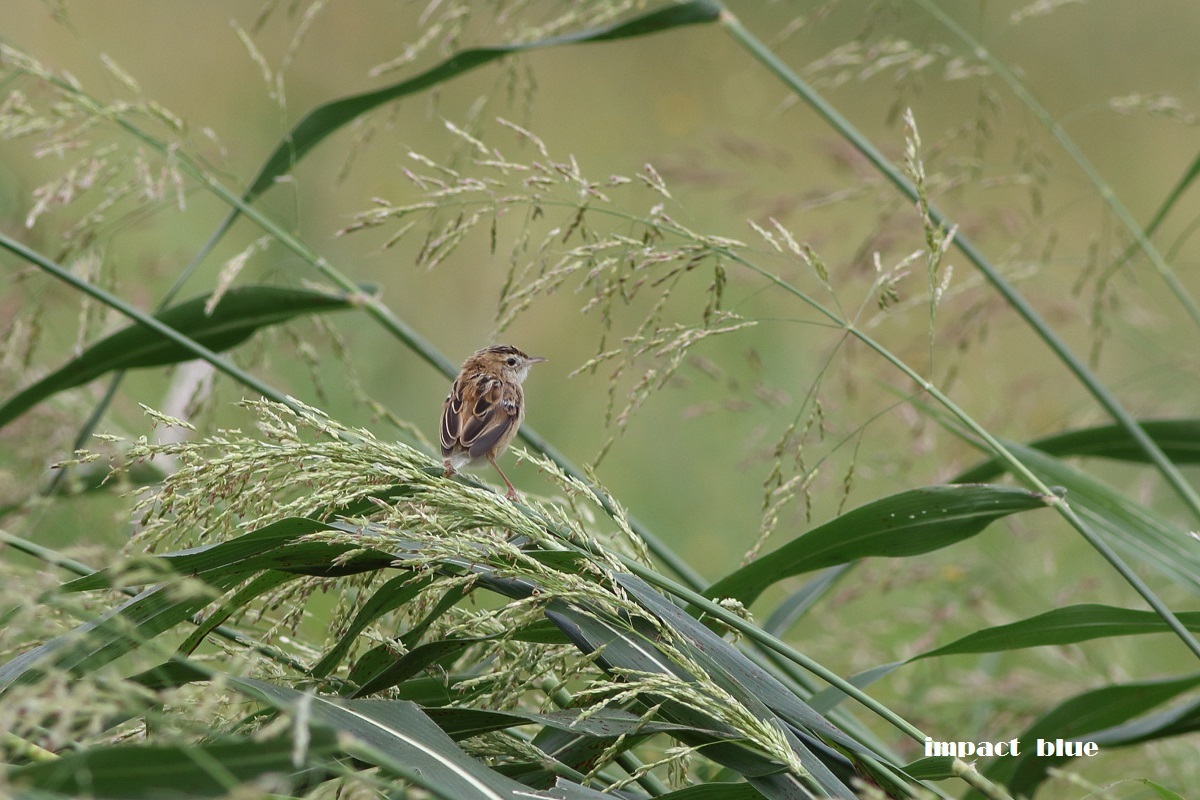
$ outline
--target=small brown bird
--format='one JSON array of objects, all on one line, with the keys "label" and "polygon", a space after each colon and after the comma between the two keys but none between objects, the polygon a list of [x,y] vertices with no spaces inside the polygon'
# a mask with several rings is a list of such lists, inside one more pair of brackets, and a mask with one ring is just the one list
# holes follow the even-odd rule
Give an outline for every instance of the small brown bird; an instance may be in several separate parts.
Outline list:
[{"label": "small brown bird", "polygon": [[547,360],[541,357],[531,357],[511,345],[495,345],[478,351],[465,361],[443,405],[440,432],[440,442],[446,477],[451,477],[459,470],[484,458],[497,470],[508,488],[507,498],[517,499],[516,490],[496,462],[496,458],[503,453],[516,435],[525,415],[525,403],[522,385],[532,365]]}]

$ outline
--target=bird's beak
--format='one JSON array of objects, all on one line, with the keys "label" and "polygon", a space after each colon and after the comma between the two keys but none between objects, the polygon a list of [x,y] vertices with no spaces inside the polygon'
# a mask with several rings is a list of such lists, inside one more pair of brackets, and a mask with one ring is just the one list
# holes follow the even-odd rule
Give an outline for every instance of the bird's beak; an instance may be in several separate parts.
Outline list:
[{"label": "bird's beak", "polygon": [[527,363],[531,365],[548,361],[548,359],[544,357],[537,356],[533,356],[528,358]]}]

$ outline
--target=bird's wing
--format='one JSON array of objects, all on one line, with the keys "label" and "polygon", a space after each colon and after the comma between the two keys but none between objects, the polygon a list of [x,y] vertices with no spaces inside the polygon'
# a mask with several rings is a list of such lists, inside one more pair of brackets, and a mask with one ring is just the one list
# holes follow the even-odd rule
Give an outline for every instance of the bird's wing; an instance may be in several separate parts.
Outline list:
[{"label": "bird's wing", "polygon": [[443,405],[440,433],[440,443],[443,457],[448,457],[457,449],[467,451],[472,459],[483,457],[499,442],[505,439],[519,422],[520,406],[520,387],[512,384],[507,384],[498,378],[484,374],[460,376],[455,382]]},{"label": "bird's wing", "polygon": [[467,448],[472,459],[483,457],[502,442],[506,445],[520,422],[520,386],[492,378],[485,389],[478,394],[470,417],[463,428],[461,438],[463,446]]},{"label": "bird's wing", "polygon": [[462,419],[464,408],[464,377],[460,375],[453,384],[450,392],[443,403],[440,431],[440,444],[443,457],[449,457],[460,442],[460,435],[462,428]]}]

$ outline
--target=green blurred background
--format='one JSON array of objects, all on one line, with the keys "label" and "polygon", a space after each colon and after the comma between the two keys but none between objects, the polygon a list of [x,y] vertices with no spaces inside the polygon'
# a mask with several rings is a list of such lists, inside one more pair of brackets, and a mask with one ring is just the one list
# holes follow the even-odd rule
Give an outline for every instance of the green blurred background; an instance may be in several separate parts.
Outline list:
[{"label": "green blurred background", "polygon": [[[610,369],[567,377],[596,351],[602,330],[576,280],[534,304],[498,336],[495,311],[514,242],[528,226],[534,243],[571,214],[528,223],[519,211],[500,221],[494,253],[485,226],[432,271],[414,266],[423,230],[385,250],[396,225],[338,237],[378,196],[398,205],[419,198],[403,170],[428,171],[408,157],[410,150],[470,172],[462,143],[444,127],[480,121],[477,135],[515,161],[539,158],[493,119],[502,116],[538,134],[558,162],[573,156],[588,177],[634,176],[651,162],[672,191],[665,211],[694,231],[746,241],[758,260],[824,301],[830,297],[798,259],[775,254],[746,222],[780,221],[828,263],[836,302],[874,336],[934,380],[995,434],[1019,441],[1106,419],[1050,355],[953,250],[947,260],[954,269],[930,346],[927,279],[919,259],[897,283],[900,304],[880,313],[873,289],[875,253],[886,270],[922,245],[919,217],[855,153],[716,25],[621,42],[549,49],[481,69],[436,90],[390,106],[317,148],[262,204],[345,273],[380,286],[387,304],[455,362],[497,338],[549,359],[526,383],[530,424],[578,464],[590,463],[615,429],[605,423]],[[1195,415],[1196,335],[1145,259],[1137,257],[1109,282],[1099,278],[1128,240],[1101,197],[1027,106],[973,58],[969,48],[914,2],[730,3],[744,22],[893,159],[904,156],[903,108],[911,107],[920,129],[933,198],[1008,276],[1139,417]],[[813,395],[824,411],[803,447],[803,468],[819,467],[807,500],[786,507],[769,549],[840,511],[893,492],[948,480],[977,456],[909,403],[914,386],[765,281],[731,267],[725,307],[759,324],[701,344],[664,390],[651,395],[597,469],[612,494],[710,579],[729,572],[757,540],[773,450],[791,423],[810,423]],[[411,63],[374,76],[439,20],[454,19],[448,4],[364,2],[266,5],[224,1],[65,3],[0,0],[3,39],[106,100],[136,96],[103,63],[110,58],[152,99],[186,123],[186,139],[240,190],[293,122],[316,104],[415,74],[458,48],[511,40],[513,28],[562,13],[562,3],[479,4],[454,38],[443,31]],[[1145,224],[1200,150],[1197,128],[1200,6],[1186,2],[1044,4],[955,2],[942,5],[1043,103],[1137,221]],[[1074,602],[1137,602],[1087,547],[1044,511],[922,561],[866,564],[793,637],[842,673],[909,655],[965,631]],[[243,348],[242,356],[275,386],[382,436],[399,435],[356,400],[348,374],[356,375],[366,393],[432,437],[447,381],[362,316],[330,319],[346,343],[345,363],[310,324]],[[99,229],[105,282],[141,307],[150,309],[227,213],[221,202],[190,186],[184,214],[165,204],[149,213],[128,210]],[[1023,693],[1036,708],[1045,672],[1086,684],[1119,676],[1145,677],[1186,663],[1178,643],[1156,641],[1032,654],[964,665],[976,681],[1008,680],[1010,703],[986,720],[989,730],[1009,730]],[[87,152],[32,157],[29,140],[0,142],[0,226],[53,256],[80,207],[53,210],[25,229],[32,193]],[[37,309],[41,334],[31,359],[50,369],[68,357],[79,338],[79,298],[6,256],[0,321]],[[52,461],[67,456],[77,423],[100,388],[0,432],[12,501]],[[70,524],[43,523],[41,533],[54,544],[125,536],[122,501],[80,501]],[[960,694],[944,691],[951,666],[933,665],[898,675],[890,690],[925,703],[939,730],[954,730]],[[1194,292],[1197,246],[1190,235],[1200,204],[1190,193],[1174,208],[1155,241]],[[101,428],[139,436],[149,427],[135,403],[161,404],[167,375],[151,370],[135,376]],[[253,256],[239,281],[294,284],[318,278],[277,245]],[[185,297],[209,291],[223,263],[263,234],[243,219],[187,286]],[[1101,475],[1171,512],[1167,494],[1139,468],[1098,467]],[[671,298],[665,320],[697,325],[709,277],[697,277]],[[222,386],[198,426],[245,425],[237,388]],[[637,182],[609,192],[620,209],[641,215],[663,199]],[[238,34],[248,34],[285,91],[281,103]],[[507,470],[526,492],[554,491],[527,465]],[[647,312],[643,296],[616,322],[614,342]],[[102,316],[87,326],[85,342],[120,322]],[[4,373],[6,395],[34,374]],[[315,348],[315,372],[302,363],[300,339]],[[619,409],[637,371],[618,386]]]}]

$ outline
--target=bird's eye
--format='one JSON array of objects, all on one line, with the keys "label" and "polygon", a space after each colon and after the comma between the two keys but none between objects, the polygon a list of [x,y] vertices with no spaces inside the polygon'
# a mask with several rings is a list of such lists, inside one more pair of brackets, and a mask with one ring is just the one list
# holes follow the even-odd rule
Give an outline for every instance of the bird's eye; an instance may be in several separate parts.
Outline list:
[{"label": "bird's eye", "polygon": [[507,365],[511,366],[515,366],[517,363],[517,359],[511,355],[506,361]]}]

